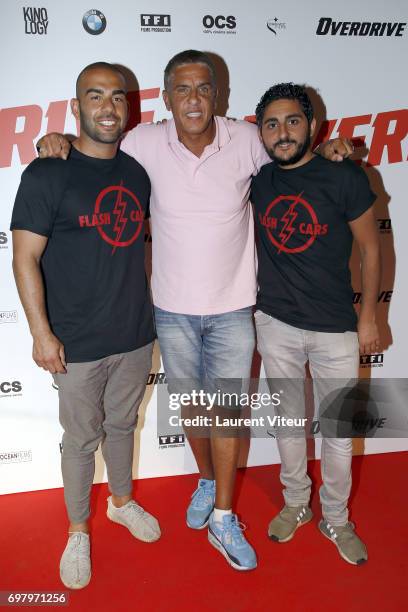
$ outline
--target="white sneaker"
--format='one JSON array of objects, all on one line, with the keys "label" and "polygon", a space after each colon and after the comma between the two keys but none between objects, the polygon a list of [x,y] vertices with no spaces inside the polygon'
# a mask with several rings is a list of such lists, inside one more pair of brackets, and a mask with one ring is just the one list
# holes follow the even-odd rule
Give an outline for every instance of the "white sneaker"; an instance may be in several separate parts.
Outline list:
[{"label": "white sneaker", "polygon": [[81,532],[72,532],[69,536],[68,542],[61,558],[60,565],[60,576],[61,580],[65,586],[71,589],[80,589],[86,587],[90,581],[91,577],[90,544],[90,539],[88,534]]},{"label": "white sneaker", "polygon": [[108,500],[107,517],[114,522],[127,527],[134,537],[145,542],[153,542],[159,539],[161,535],[160,527],[157,519],[148,513],[139,505],[133,499],[120,508],[116,508],[113,503],[110,496]]}]

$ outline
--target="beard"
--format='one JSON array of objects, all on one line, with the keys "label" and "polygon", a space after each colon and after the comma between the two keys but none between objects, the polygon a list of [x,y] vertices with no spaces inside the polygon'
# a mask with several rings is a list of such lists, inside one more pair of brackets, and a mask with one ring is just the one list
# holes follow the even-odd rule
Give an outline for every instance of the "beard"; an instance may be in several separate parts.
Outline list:
[{"label": "beard", "polygon": [[[281,140],[276,143],[273,148],[265,148],[270,158],[281,166],[286,166],[290,165],[295,164],[301,160],[305,155],[309,149],[311,144],[311,137],[309,132],[304,141],[296,143],[298,142],[289,139],[287,140]],[[287,158],[281,157],[275,152],[277,148],[280,144],[288,144],[292,143],[296,145],[295,151],[291,157]]]}]

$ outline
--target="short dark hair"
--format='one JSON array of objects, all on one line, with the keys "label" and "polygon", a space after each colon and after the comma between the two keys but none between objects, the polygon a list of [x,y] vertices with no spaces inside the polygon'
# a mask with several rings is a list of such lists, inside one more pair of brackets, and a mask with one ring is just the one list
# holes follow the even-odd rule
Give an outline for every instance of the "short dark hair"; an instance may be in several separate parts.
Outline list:
[{"label": "short dark hair", "polygon": [[216,74],[214,65],[209,56],[205,52],[190,49],[180,52],[170,59],[164,71],[164,87],[167,92],[171,76],[175,69],[182,65],[199,63],[200,64],[204,64],[208,67],[211,77],[211,81],[213,85],[216,85]]},{"label": "short dark hair", "polygon": [[99,61],[100,62],[95,62],[88,65],[84,68],[82,70],[79,74],[76,81],[76,97],[78,98],[79,89],[79,85],[81,78],[86,72],[90,70],[102,68],[111,70],[120,74],[123,78],[126,84],[126,77],[122,71],[115,65],[107,62]]},{"label": "short dark hair", "polygon": [[313,118],[314,113],[311,101],[304,86],[290,82],[277,84],[269,88],[262,96],[256,108],[256,120],[259,128],[261,128],[266,108],[271,102],[282,99],[297,100],[299,103],[307,119],[309,126]]}]

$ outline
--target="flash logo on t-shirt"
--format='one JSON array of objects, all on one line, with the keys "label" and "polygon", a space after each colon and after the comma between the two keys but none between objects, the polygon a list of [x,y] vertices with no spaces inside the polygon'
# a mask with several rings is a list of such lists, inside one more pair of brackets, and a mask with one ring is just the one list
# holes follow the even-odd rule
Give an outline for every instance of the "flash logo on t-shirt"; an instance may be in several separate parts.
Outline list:
[{"label": "flash logo on t-shirt", "polygon": [[78,220],[80,226],[85,228],[96,227],[102,239],[113,246],[112,255],[118,247],[127,247],[134,243],[141,231],[144,219],[144,214],[142,208],[138,199],[133,192],[123,186],[123,180],[119,185],[113,185],[105,188],[98,195],[95,202],[94,213],[90,215],[79,215]]},{"label": "flash logo on t-shirt", "polygon": [[[264,215],[259,213],[259,220],[262,226],[266,229],[268,237],[278,250],[278,254],[282,252],[289,253],[298,253],[304,251],[310,247],[318,236],[322,236],[328,233],[328,224],[320,224],[313,208],[309,202],[302,198],[303,192],[297,195],[281,195],[274,199],[269,205]],[[299,238],[301,238],[301,244],[299,244]]]}]

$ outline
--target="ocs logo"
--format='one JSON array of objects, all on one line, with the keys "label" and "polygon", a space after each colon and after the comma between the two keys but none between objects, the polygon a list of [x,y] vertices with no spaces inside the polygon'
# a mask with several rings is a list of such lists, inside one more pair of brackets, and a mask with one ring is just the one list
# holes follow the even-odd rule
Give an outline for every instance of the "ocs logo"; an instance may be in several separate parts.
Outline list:
[{"label": "ocs logo", "polygon": [[227,17],[220,15],[214,17],[210,15],[205,15],[202,22],[204,27],[207,29],[211,29],[215,27],[216,29],[223,30],[226,28],[232,30],[236,28],[236,18],[233,16],[227,16]]},{"label": "ocs logo", "polygon": [[10,381],[5,381],[0,383],[0,393],[3,394],[10,394],[8,393],[15,394],[20,393],[22,390],[22,385],[20,381],[16,381],[8,382]]},{"label": "ocs logo", "polygon": [[107,24],[105,16],[99,10],[93,9],[85,13],[83,17],[82,22],[84,28],[89,34],[94,35],[98,35],[104,32]]}]

